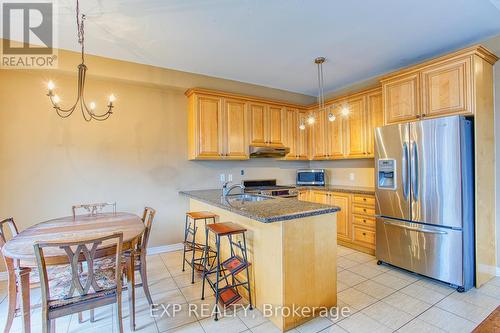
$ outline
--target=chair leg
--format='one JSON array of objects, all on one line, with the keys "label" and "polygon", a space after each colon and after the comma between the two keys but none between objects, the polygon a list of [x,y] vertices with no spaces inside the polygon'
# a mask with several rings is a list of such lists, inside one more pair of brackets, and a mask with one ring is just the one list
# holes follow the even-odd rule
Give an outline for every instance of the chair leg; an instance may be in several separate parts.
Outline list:
[{"label": "chair leg", "polygon": [[182,270],[184,273],[185,269],[186,253],[187,231],[188,225],[188,217],[186,214],[185,223],[184,237],[183,250],[183,263]]},{"label": "chair leg", "polygon": [[83,323],[83,316],[82,312],[79,312],[78,315],[78,322],[79,324]]},{"label": "chair leg", "polygon": [[95,320],[94,309],[91,309],[89,310],[90,314],[90,322],[93,322],[91,323],[95,322]]},{"label": "chair leg", "polygon": [[54,319],[52,320],[50,320],[50,331],[48,332],[52,333],[56,333],[56,320]]},{"label": "chair leg", "polygon": [[43,308],[42,311],[42,332],[45,333],[53,333],[52,326],[53,323],[52,320],[49,320],[48,311],[46,308]]},{"label": "chair leg", "polygon": [[10,331],[13,321],[16,309],[17,301],[17,290],[16,277],[12,261],[6,258],[8,274],[8,310],[7,317],[3,333],[7,333]]},{"label": "chair leg", "polygon": [[119,333],[123,333],[122,313],[122,299],[121,294],[119,295],[117,295],[117,301],[115,306],[116,312],[116,321],[117,325],[116,327]]},{"label": "chair leg", "polygon": [[147,299],[150,306],[154,305],[153,304],[153,301],[150,293],[147,276],[147,271],[146,256],[141,251],[140,260],[140,271],[142,286]]}]

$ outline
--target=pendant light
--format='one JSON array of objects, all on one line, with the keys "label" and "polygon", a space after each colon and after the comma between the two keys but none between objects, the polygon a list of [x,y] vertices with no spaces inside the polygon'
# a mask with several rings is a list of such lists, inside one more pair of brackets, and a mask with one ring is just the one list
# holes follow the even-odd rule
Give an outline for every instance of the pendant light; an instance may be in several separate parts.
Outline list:
[{"label": "pendant light", "polygon": [[85,64],[84,53],[84,26],[85,14],[80,14],[79,1],[77,0],[76,3],[76,18],[78,38],[78,42],[81,46],[81,62],[78,66],[78,75],[77,98],[74,104],[70,107],[65,109],[60,107],[61,98],[54,92],[55,85],[52,80],[48,82],[48,92],[47,94],[57,114],[62,118],[68,118],[75,110],[79,106],[81,110],[83,117],[87,122],[93,119],[100,121],[103,121],[109,118],[112,113],[113,105],[116,99],[112,93],[109,97],[106,112],[99,114],[95,114],[96,102],[90,102],[88,106],[85,101],[84,92],[87,67]]}]

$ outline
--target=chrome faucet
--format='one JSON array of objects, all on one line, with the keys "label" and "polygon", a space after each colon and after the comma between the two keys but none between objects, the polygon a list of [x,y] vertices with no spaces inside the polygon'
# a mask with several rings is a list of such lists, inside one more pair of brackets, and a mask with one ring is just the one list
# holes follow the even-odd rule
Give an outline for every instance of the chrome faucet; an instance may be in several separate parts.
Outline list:
[{"label": "chrome faucet", "polygon": [[246,189],[244,188],[246,187],[242,184],[235,184],[229,187],[228,188],[228,184],[231,182],[224,182],[222,189],[223,197],[225,197],[234,189],[239,187],[242,190]]}]

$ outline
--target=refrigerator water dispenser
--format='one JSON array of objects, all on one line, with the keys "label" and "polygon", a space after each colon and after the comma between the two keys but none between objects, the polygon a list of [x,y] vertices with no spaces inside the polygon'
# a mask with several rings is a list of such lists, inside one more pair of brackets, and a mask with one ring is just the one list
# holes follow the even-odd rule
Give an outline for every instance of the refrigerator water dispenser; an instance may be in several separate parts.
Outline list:
[{"label": "refrigerator water dispenser", "polygon": [[396,161],[393,159],[378,159],[378,176],[377,183],[379,189],[387,189],[396,190]]}]

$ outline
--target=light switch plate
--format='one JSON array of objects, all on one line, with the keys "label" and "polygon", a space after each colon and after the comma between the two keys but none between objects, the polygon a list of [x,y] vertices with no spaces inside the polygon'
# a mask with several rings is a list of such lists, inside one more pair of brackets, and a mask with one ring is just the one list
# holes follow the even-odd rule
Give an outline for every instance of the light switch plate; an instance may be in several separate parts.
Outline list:
[{"label": "light switch plate", "polygon": [[231,182],[233,181],[233,175],[232,174],[228,174],[228,181]]},{"label": "light switch plate", "polygon": [[354,173],[350,173],[349,175],[349,179],[350,181],[354,181],[355,179],[355,174]]}]

